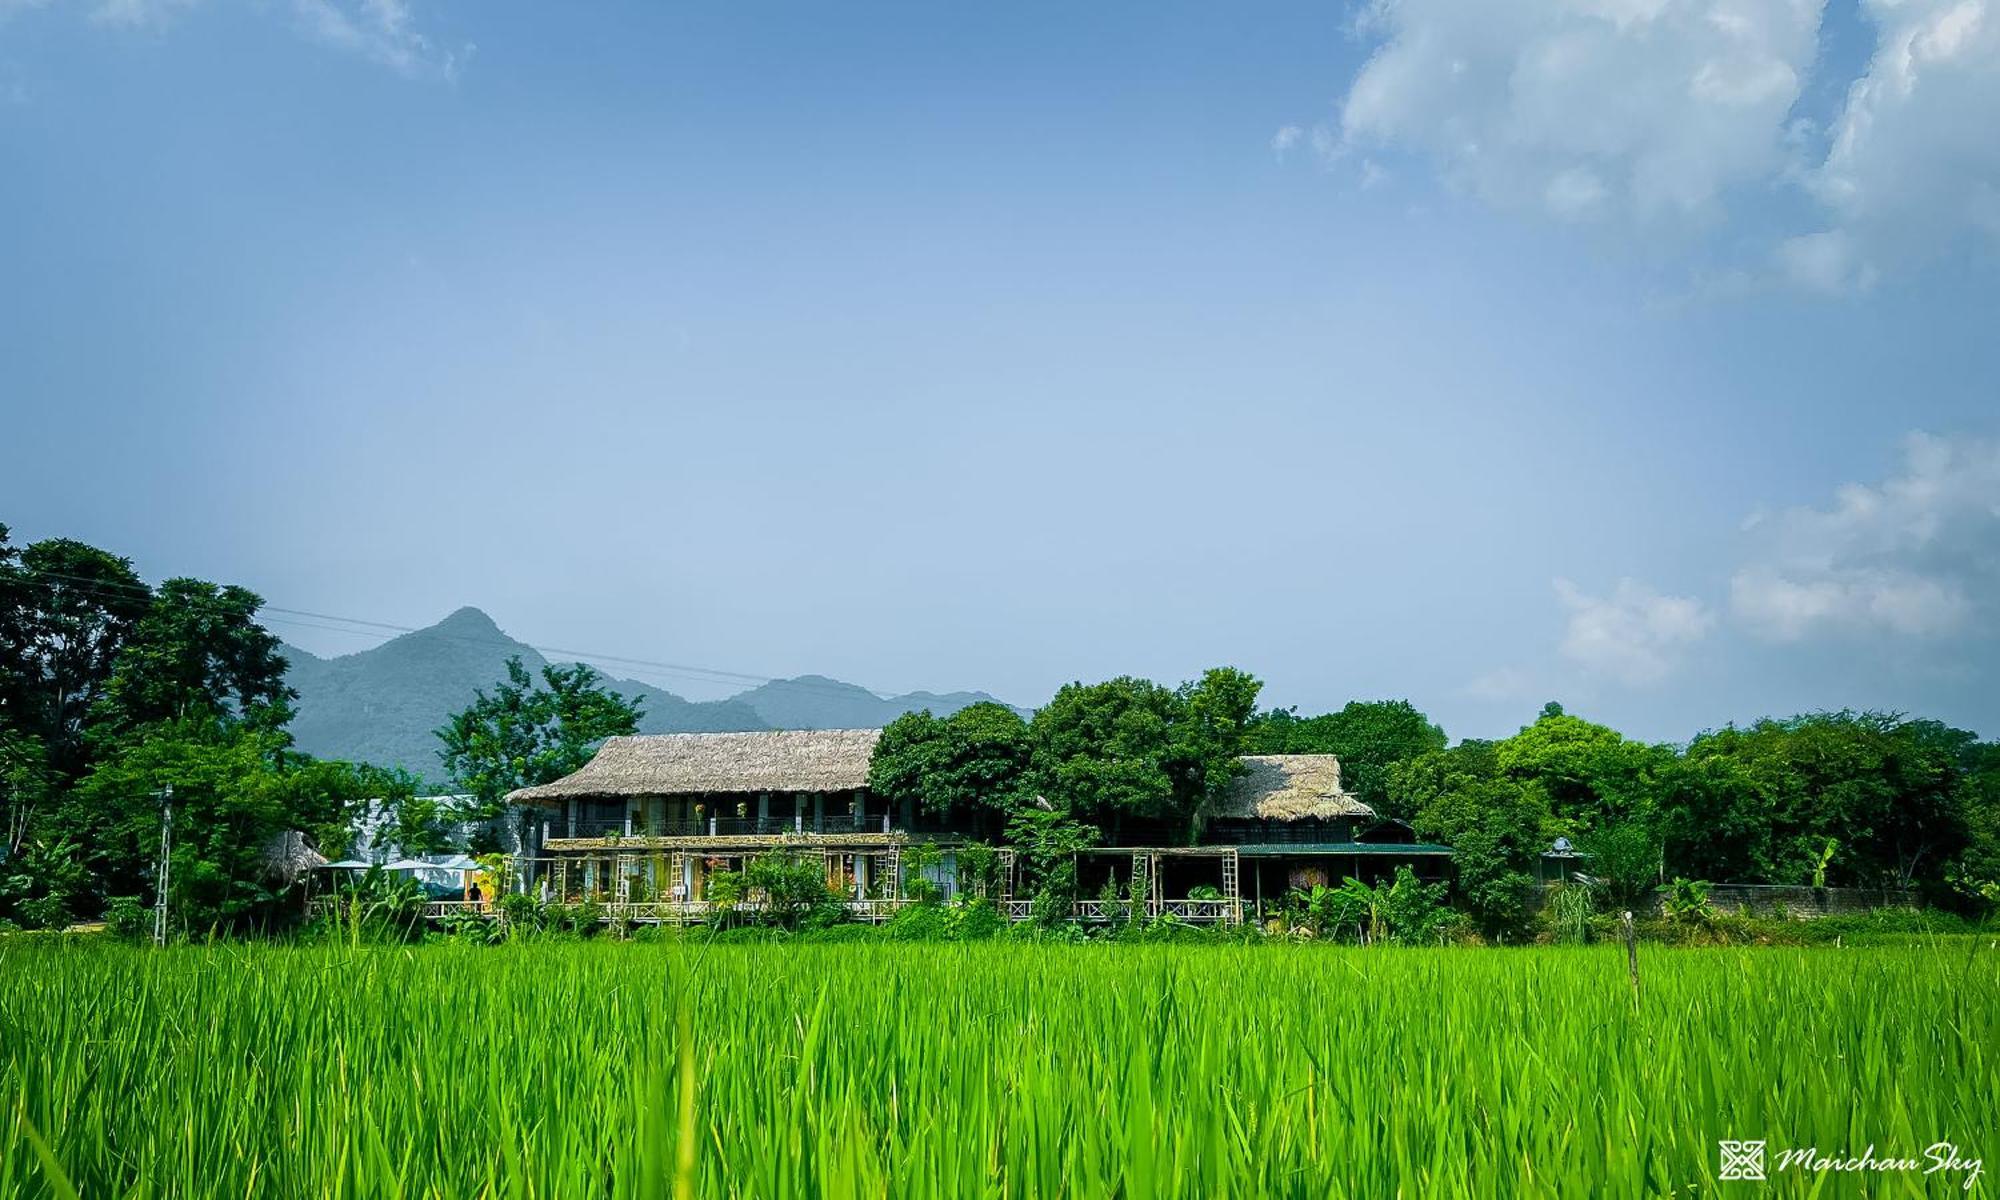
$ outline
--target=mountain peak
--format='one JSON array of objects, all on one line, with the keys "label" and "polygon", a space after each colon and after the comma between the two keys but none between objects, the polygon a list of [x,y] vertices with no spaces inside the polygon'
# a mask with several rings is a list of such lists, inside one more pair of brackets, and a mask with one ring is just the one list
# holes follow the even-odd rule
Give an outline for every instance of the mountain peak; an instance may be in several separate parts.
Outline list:
[{"label": "mountain peak", "polygon": [[504,636],[496,622],[482,610],[473,606],[462,606],[430,628],[460,636]]}]

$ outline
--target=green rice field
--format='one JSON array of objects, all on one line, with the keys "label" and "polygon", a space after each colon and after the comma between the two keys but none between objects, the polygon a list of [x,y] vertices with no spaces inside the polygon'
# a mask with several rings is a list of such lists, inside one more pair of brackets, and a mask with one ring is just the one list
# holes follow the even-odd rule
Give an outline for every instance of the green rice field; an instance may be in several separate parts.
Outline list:
[{"label": "green rice field", "polygon": [[[1636,1008],[1621,947],[1418,950],[1271,945],[1227,946],[538,944],[377,948],[0,944],[0,1200],[18,1197],[1343,1196],[1960,1195],[1970,1173],[1778,1171],[1782,1147],[1908,1155],[1947,1139],[1984,1166],[1971,1194],[1989,1194],[2000,1171],[2000,958],[1983,938],[1922,945],[1836,949],[1641,949],[1643,995]],[[1766,1139],[1772,1159],[1769,1183],[1719,1180],[1717,1141]]]}]

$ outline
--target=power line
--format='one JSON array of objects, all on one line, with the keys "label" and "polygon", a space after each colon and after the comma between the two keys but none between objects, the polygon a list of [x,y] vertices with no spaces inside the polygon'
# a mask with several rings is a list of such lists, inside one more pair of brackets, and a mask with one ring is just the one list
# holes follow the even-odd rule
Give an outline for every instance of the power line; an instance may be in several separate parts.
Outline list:
[{"label": "power line", "polygon": [[[848,696],[846,691],[817,683],[766,675],[520,642],[510,638],[479,637],[438,631],[435,627],[416,627],[362,618],[352,618],[261,603],[259,613],[264,620],[327,632],[372,636],[385,632],[401,635],[425,633],[435,637],[481,646],[524,646],[546,656],[567,660],[616,664],[626,669],[641,669],[701,683],[759,686],[776,683],[797,691],[815,692],[830,696]],[[50,571],[37,571],[21,576],[21,582],[40,583],[53,589],[55,579],[85,592],[125,599],[156,599],[156,591],[142,583],[132,584]],[[878,690],[863,687],[873,695],[882,696]]]}]

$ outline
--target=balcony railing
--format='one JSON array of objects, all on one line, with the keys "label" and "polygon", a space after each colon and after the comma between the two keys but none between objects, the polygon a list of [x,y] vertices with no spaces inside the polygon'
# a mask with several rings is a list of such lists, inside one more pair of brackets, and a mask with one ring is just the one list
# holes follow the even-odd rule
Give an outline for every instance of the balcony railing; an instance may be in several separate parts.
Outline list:
[{"label": "balcony railing", "polygon": [[895,826],[886,814],[869,814],[860,816],[830,815],[816,822],[810,817],[773,816],[766,818],[719,817],[693,820],[593,819],[568,822],[558,818],[549,822],[547,837],[557,839],[667,838],[687,838],[729,836],[776,836],[796,833],[829,835],[890,832]]},{"label": "balcony railing", "polygon": [[[690,924],[708,920],[724,907],[707,901],[668,900],[620,901],[600,897],[601,919],[608,922]],[[1185,922],[1203,924],[1237,923],[1243,920],[1243,901],[1182,899],[1156,902],[1144,907],[1147,917],[1169,916]],[[489,901],[433,900],[422,905],[421,917],[434,920],[461,915],[500,919],[499,906]],[[844,906],[854,920],[881,924],[916,901],[905,899],[846,900]],[[1129,905],[1082,900],[1075,905],[1073,916],[1087,923],[1129,918]],[[1027,921],[1033,916],[1033,901],[1014,899],[995,902],[1000,915],[1012,922]],[[337,916],[339,911],[333,897],[320,897],[311,902],[308,912],[313,917]],[[729,906],[731,911],[750,917],[767,907],[755,900]]]}]

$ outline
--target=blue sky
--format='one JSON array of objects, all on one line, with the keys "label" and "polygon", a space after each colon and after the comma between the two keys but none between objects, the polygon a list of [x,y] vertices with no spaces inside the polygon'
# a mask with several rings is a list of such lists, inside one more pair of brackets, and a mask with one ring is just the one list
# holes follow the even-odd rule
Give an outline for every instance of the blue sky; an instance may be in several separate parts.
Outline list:
[{"label": "blue sky", "polygon": [[[1853,705],[1923,712],[1999,735],[2000,463],[2000,4],[1992,0],[1552,0],[1551,4],[587,5],[404,0],[0,0],[0,517],[22,538],[69,534],[129,553],[150,578],[183,572],[249,583],[276,605],[417,626],[474,603],[524,640],[758,674],[826,673],[884,689],[979,687],[1033,705],[1066,680],[1133,672],[1173,681],[1226,661],[1259,673],[1273,702],[1317,710],[1357,697],[1409,696],[1462,736],[1509,733],[1550,697],[1651,739],[1768,713]],[[368,638],[273,622],[284,636],[324,654],[363,648]],[[690,696],[717,687],[655,674]]]}]

